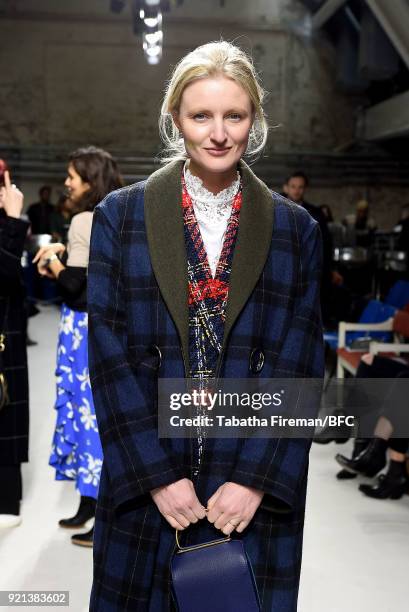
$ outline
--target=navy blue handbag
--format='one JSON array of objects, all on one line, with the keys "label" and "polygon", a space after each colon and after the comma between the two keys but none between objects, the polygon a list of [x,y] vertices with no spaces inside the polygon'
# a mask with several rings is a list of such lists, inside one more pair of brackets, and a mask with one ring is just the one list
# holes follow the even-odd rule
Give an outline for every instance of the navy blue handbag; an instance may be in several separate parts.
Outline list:
[{"label": "navy blue handbag", "polygon": [[176,541],[178,549],[171,560],[171,570],[173,595],[179,612],[255,612],[260,612],[259,598],[252,568],[241,540],[233,540],[229,537],[182,548],[179,544],[178,535],[176,531]]}]

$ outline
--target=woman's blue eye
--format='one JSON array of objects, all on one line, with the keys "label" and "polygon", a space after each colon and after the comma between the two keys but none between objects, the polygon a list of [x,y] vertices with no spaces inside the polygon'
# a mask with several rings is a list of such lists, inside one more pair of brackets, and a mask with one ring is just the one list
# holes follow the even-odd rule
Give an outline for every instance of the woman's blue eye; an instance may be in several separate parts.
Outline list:
[{"label": "woman's blue eye", "polygon": [[[209,117],[204,113],[196,113],[193,117],[194,120],[203,121],[207,119]],[[242,117],[239,113],[232,113],[227,116],[228,119],[231,119],[235,121],[240,121]]]}]

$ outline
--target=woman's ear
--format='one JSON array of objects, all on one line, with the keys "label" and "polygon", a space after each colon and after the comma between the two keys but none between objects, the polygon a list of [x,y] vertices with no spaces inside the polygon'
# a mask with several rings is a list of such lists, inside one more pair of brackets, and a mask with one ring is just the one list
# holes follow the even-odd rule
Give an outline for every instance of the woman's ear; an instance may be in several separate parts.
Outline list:
[{"label": "woman's ear", "polygon": [[176,126],[181,133],[182,131],[179,117],[179,113],[177,110],[173,110],[171,113],[173,120]]}]

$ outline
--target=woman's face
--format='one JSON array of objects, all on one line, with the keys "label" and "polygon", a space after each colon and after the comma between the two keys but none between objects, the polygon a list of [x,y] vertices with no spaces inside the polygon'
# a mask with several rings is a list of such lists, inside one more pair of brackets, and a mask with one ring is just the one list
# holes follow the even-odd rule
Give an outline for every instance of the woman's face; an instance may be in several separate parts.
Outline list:
[{"label": "woman's face", "polygon": [[84,181],[81,177],[76,171],[72,163],[70,163],[68,167],[67,173],[68,175],[64,183],[67,189],[69,197],[73,202],[79,202],[83,196],[90,188],[90,184]]},{"label": "woman's face", "polygon": [[252,106],[249,96],[241,86],[231,79],[221,76],[196,80],[188,85],[183,92],[179,111],[173,114],[174,121],[183,135],[187,154],[197,169],[202,169],[206,172],[223,173],[235,168],[247,147],[249,135],[253,121],[253,113]]}]

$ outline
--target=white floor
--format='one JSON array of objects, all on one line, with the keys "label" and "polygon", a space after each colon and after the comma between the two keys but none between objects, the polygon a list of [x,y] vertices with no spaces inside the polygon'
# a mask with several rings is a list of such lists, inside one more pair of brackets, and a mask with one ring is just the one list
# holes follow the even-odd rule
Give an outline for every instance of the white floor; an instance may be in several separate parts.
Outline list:
[{"label": "white floor", "polygon": [[[409,608],[409,496],[397,501],[370,500],[357,490],[358,480],[339,482],[334,478],[338,467],[333,459],[335,452],[351,452],[349,444],[341,446],[328,445],[324,446],[313,445],[310,463],[310,475],[304,541],[303,567],[298,612],[406,612]],[[31,405],[30,464],[23,466],[24,489],[23,522],[20,527],[0,533],[0,590],[65,590],[70,592],[70,609],[76,612],[87,611],[92,571],[92,550],[74,546],[70,543],[69,532],[58,527],[58,519],[72,514],[77,504],[77,496],[71,483],[55,482],[52,469],[47,465],[54,422],[54,369],[58,314],[54,307],[47,307],[30,322],[30,335],[40,344],[29,348]]]}]

